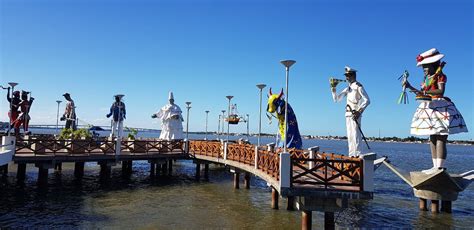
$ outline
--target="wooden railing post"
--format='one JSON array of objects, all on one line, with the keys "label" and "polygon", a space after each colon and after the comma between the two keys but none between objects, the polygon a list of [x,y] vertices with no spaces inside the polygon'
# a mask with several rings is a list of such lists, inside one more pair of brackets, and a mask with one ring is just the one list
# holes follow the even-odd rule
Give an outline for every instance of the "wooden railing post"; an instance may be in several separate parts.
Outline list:
[{"label": "wooden railing post", "polygon": [[115,155],[116,161],[121,153],[121,139],[117,137],[116,138],[115,151]]},{"label": "wooden railing post", "polygon": [[184,143],[185,149],[184,147],[185,154],[189,154],[190,146],[190,141],[186,139],[185,138]]},{"label": "wooden railing post", "polygon": [[255,150],[254,159],[255,157],[254,161],[254,165],[255,169],[258,169],[258,156],[259,146],[255,146]]},{"label": "wooden railing post", "polygon": [[312,169],[314,167],[314,163],[316,162],[312,161],[313,160],[316,158],[316,154],[319,150],[319,146],[314,146],[309,148],[308,147],[309,155],[309,160],[310,158],[309,165],[309,169]]},{"label": "wooden railing post", "polygon": [[13,155],[15,154],[16,148],[16,137],[14,136],[3,136],[2,139],[2,147],[0,148],[1,152],[5,152],[2,154],[0,154],[0,166],[8,164],[12,159]]},{"label": "wooden railing post", "polygon": [[369,192],[373,192],[374,190],[374,179],[373,181],[374,175],[374,161],[376,158],[376,154],[374,153],[366,153],[368,154],[363,154],[358,157],[363,160],[362,161],[362,173],[363,177],[361,179],[362,187],[360,188],[364,191]]},{"label": "wooden railing post", "polygon": [[225,142],[224,145],[224,160],[227,160],[228,146],[228,142]]},{"label": "wooden railing post", "polygon": [[267,145],[267,151],[272,152],[273,152],[275,147],[275,143],[270,143],[268,144]]},{"label": "wooden railing post", "polygon": [[290,188],[291,174],[291,163],[290,154],[288,153],[281,153],[280,156],[279,173],[280,171],[280,191],[282,191],[282,188]]}]

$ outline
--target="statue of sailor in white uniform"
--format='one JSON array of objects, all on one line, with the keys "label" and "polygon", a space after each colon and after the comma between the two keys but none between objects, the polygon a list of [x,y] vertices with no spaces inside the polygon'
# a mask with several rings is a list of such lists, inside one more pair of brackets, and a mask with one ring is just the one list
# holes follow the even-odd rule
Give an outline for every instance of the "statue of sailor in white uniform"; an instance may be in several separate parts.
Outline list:
[{"label": "statue of sailor in white uniform", "polygon": [[357,156],[363,153],[361,143],[362,139],[362,135],[360,127],[358,127],[361,123],[361,116],[364,111],[370,103],[370,100],[365,90],[362,85],[356,81],[356,72],[358,71],[347,66],[345,68],[345,76],[349,86],[342,90],[342,92],[338,94],[336,92],[336,87],[339,81],[331,81],[331,90],[334,102],[340,102],[345,96],[347,99],[346,110],[345,114],[346,120],[347,135],[348,141],[349,156]]},{"label": "statue of sailor in white uniform", "polygon": [[180,140],[184,139],[183,132],[183,128],[182,123],[184,120],[182,116],[182,111],[178,105],[174,104],[174,99],[173,94],[171,91],[169,94],[169,103],[162,107],[160,111],[152,115],[152,118],[156,118],[161,119],[162,122],[161,127],[161,131],[159,139],[168,140]]}]

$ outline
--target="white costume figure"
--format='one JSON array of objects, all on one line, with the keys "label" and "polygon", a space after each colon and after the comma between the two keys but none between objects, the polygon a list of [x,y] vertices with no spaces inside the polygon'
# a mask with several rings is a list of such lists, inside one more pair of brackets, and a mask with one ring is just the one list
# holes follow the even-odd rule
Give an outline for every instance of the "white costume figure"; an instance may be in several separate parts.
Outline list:
[{"label": "white costume figure", "polygon": [[169,92],[169,101],[170,103],[162,107],[160,111],[152,115],[152,118],[157,118],[162,120],[161,131],[159,138],[165,140],[180,140],[184,139],[182,121],[184,121],[180,107],[174,103],[173,92]]},{"label": "white costume figure", "polygon": [[115,101],[112,105],[110,109],[110,113],[105,116],[108,118],[112,116],[112,128],[110,136],[114,137],[118,134],[117,138],[118,137],[123,137],[123,120],[126,119],[126,109],[125,105],[121,100],[124,95],[114,95]]},{"label": "white costume figure", "polygon": [[[361,145],[362,139],[362,135],[359,129],[358,125],[361,125],[361,115],[366,108],[370,104],[370,100],[365,90],[361,84],[356,81],[356,70],[346,66],[345,69],[345,75],[348,82],[349,86],[342,90],[342,92],[338,94],[336,92],[336,87],[337,83],[331,85],[331,90],[333,99],[335,102],[339,102],[345,97],[347,98],[346,113],[345,111],[347,134],[348,142],[349,156],[357,156],[362,153],[363,153],[362,149],[363,145]],[[354,120],[354,116],[356,116],[357,122]]]}]

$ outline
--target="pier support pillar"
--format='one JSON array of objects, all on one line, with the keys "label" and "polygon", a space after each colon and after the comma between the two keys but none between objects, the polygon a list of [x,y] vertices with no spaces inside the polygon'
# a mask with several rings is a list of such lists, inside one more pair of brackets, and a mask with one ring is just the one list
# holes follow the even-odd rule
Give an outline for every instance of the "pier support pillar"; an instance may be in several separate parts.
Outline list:
[{"label": "pier support pillar", "polygon": [[295,198],[292,196],[288,196],[287,199],[287,209],[288,211],[292,211],[294,210],[294,206]]},{"label": "pier support pillar", "polygon": [[200,176],[201,166],[200,168],[201,164],[200,163],[196,163],[196,172],[195,176],[196,180],[200,180]]},{"label": "pier support pillar", "polygon": [[444,212],[448,213],[452,213],[452,201],[442,201],[441,204],[441,211]]},{"label": "pier support pillar", "polygon": [[209,180],[209,164],[205,163],[207,164],[204,164],[204,178],[205,180]]},{"label": "pier support pillar", "polygon": [[166,160],[162,165],[162,173],[163,175],[167,175],[168,171],[168,163]]},{"label": "pier support pillar", "polygon": [[83,162],[75,162],[74,175],[77,179],[81,179],[83,177],[84,173],[84,167],[85,163]]},{"label": "pier support pillar", "polygon": [[48,177],[48,169],[47,167],[39,166],[38,169],[39,169],[38,176],[38,180],[37,182],[39,186],[43,186],[47,185]]},{"label": "pier support pillar", "polygon": [[173,164],[173,160],[168,160],[168,175],[172,176],[170,175],[172,175]]},{"label": "pier support pillar", "polygon": [[421,211],[425,211],[429,210],[427,208],[427,200],[422,198],[420,198],[419,201],[419,210]]},{"label": "pier support pillar", "polygon": [[312,228],[312,211],[308,211],[304,210],[302,211],[301,228],[303,230],[311,230]]},{"label": "pier support pillar", "polygon": [[279,196],[278,191],[274,188],[272,186],[272,195],[271,208],[274,209],[279,209],[278,202],[279,204]]},{"label": "pier support pillar", "polygon": [[108,162],[101,162],[100,165],[100,180],[104,181],[104,182],[108,181],[109,178],[111,173],[111,166],[106,163]]},{"label": "pier support pillar", "polygon": [[128,162],[127,169],[129,175],[131,175],[133,172],[133,162],[131,159],[130,161],[126,161]]},{"label": "pier support pillar", "polygon": [[331,230],[335,229],[334,212],[325,212],[324,215],[324,222],[325,230]]},{"label": "pier support pillar", "polygon": [[156,163],[156,176],[160,176],[161,174],[161,164],[160,163]]},{"label": "pier support pillar", "polygon": [[233,179],[234,189],[238,189],[240,188],[239,184],[240,186],[240,173],[237,171],[236,170],[233,174]]},{"label": "pier support pillar", "polygon": [[4,176],[6,176],[4,177],[8,176],[8,164],[4,164],[6,165],[1,166],[1,171],[3,175]]},{"label": "pier support pillar", "polygon": [[150,165],[150,177],[154,177],[155,175],[155,169],[156,171],[155,167],[157,165],[153,162],[151,162]]},{"label": "pier support pillar", "polygon": [[251,178],[250,173],[246,172],[244,178],[244,186],[246,189],[250,189],[250,180]]},{"label": "pier support pillar", "polygon": [[439,213],[439,200],[431,200],[431,212],[434,213]]},{"label": "pier support pillar", "polygon": [[17,174],[17,182],[20,183],[24,183],[24,181],[26,177],[26,163],[20,163],[19,165],[18,163]]},{"label": "pier support pillar", "polygon": [[57,172],[61,172],[62,170],[62,164],[60,161],[59,163],[55,163],[54,170]]}]

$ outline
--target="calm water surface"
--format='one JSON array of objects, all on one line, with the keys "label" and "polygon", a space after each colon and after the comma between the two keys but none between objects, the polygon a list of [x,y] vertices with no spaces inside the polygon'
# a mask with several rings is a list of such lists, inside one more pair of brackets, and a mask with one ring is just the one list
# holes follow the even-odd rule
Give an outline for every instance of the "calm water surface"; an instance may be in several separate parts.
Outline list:
[{"label": "calm water surface", "polygon": [[[271,191],[263,180],[253,177],[250,190],[243,189],[235,190],[232,185],[232,176],[224,166],[210,165],[210,181],[202,180],[198,182],[194,180],[194,164],[190,161],[177,161],[173,168],[173,176],[150,179],[149,174],[149,164],[145,161],[136,161],[133,166],[133,175],[129,178],[122,178],[120,166],[114,166],[109,184],[100,184],[98,176],[100,169],[96,163],[86,163],[86,172],[82,181],[75,181],[73,174],[73,164],[64,164],[62,175],[50,171],[48,188],[43,190],[36,187],[37,169],[32,165],[28,165],[26,185],[18,187],[15,182],[16,164],[9,165],[9,177],[1,179],[0,190],[0,227],[23,228],[61,228],[150,229],[300,229],[300,212],[270,209]],[[474,225],[474,184],[467,188],[453,204],[453,215],[442,214],[433,215],[429,212],[418,212],[418,200],[414,198],[412,189],[383,165],[375,173],[375,191],[373,200],[352,202],[349,208],[335,214],[337,226],[351,228],[355,227],[420,228],[470,228]],[[407,170],[418,170],[432,167],[428,144],[414,144],[370,142],[372,149],[379,155],[386,155],[395,165]],[[447,167],[450,172],[459,173],[474,169],[474,146],[449,145]],[[346,142],[326,140],[304,140],[304,148],[317,145],[323,151],[341,153],[346,152]],[[323,228],[323,214],[313,211],[313,228]],[[286,207],[286,199],[280,199],[280,207]],[[262,138],[263,143],[273,142],[273,138]],[[156,133],[142,133],[143,136],[156,136]],[[203,138],[200,136],[191,134],[191,138]]]}]

